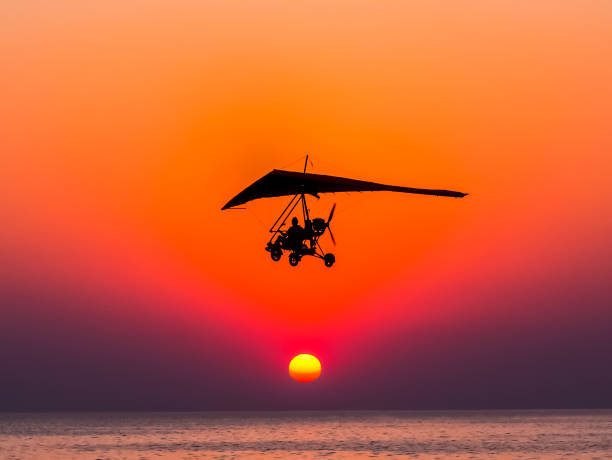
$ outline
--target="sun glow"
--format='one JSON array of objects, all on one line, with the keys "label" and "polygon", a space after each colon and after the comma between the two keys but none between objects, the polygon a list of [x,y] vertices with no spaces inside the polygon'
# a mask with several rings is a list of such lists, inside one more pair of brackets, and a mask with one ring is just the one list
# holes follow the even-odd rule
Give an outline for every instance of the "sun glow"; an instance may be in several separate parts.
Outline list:
[{"label": "sun glow", "polygon": [[321,375],[321,363],[315,356],[308,354],[301,354],[294,357],[289,364],[289,375],[295,380],[299,382],[310,382],[315,380]]}]

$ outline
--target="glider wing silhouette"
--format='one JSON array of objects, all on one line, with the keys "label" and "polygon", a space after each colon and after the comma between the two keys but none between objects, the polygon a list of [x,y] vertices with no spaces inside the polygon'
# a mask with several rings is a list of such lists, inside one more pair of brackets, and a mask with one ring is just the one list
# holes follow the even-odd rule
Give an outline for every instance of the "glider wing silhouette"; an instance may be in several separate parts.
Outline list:
[{"label": "glider wing silhouette", "polygon": [[229,209],[259,198],[299,195],[311,195],[317,197],[321,193],[350,192],[379,191],[386,191],[461,198],[468,194],[455,191],[417,188],[389,185],[335,176],[280,170],[275,169],[246,188],[224,205],[222,210]]}]

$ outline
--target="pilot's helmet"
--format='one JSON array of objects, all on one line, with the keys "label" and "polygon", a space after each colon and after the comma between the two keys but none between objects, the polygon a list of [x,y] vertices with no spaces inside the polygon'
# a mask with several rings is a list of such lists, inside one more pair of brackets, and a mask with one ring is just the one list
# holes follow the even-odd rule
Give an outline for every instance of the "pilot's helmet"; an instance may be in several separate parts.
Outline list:
[{"label": "pilot's helmet", "polygon": [[298,219],[297,217],[293,217],[292,220],[292,225],[297,226],[298,224]]}]

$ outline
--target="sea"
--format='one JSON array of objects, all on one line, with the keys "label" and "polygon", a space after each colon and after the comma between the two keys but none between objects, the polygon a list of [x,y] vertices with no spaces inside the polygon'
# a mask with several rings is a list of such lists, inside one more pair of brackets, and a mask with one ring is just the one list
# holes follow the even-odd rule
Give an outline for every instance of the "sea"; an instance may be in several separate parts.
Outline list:
[{"label": "sea", "polygon": [[310,412],[261,412],[115,413],[0,413],[0,459],[124,459],[261,458],[266,459],[325,458],[338,459],[361,458],[477,459],[485,458],[508,459],[612,459],[612,410],[536,410],[530,411],[384,411]]}]

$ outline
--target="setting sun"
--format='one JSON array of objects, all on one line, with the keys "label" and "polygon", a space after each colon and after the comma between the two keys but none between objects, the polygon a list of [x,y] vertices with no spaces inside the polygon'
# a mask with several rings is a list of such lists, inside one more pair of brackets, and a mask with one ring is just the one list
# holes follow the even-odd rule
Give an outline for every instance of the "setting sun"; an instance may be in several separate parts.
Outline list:
[{"label": "setting sun", "polygon": [[321,375],[321,363],[316,357],[309,354],[301,354],[294,357],[289,364],[289,375],[295,380],[299,382],[310,382],[315,380]]}]

